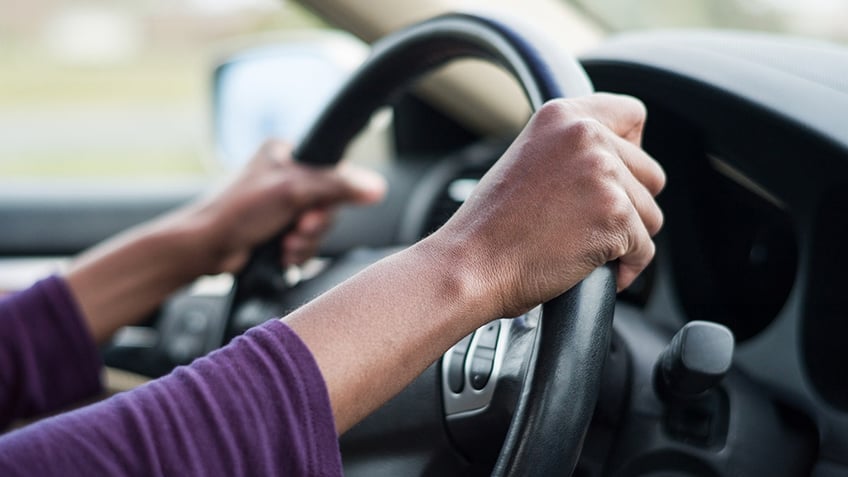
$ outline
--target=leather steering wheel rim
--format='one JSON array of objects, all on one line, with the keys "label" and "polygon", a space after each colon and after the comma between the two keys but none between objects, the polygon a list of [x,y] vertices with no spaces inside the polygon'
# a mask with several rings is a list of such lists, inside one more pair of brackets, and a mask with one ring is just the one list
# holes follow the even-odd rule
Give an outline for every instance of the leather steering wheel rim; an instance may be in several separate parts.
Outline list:
[{"label": "leather steering wheel rim", "polygon": [[[388,36],[375,44],[371,55],[323,111],[294,153],[295,159],[308,164],[329,165],[337,163],[351,139],[362,129],[374,111],[405,90],[418,77],[450,61],[460,58],[479,58],[503,67],[519,82],[533,110],[537,110],[545,101],[560,97],[586,95],[593,91],[590,81],[575,59],[525,25],[491,16],[464,13],[444,15],[412,26]],[[543,475],[571,473],[576,465],[597,399],[603,365],[609,346],[615,294],[614,265],[608,265],[598,269],[566,293],[543,305],[539,331],[515,414],[494,471],[495,475]],[[262,260],[251,260],[249,267]],[[249,269],[240,276],[250,275]]]}]

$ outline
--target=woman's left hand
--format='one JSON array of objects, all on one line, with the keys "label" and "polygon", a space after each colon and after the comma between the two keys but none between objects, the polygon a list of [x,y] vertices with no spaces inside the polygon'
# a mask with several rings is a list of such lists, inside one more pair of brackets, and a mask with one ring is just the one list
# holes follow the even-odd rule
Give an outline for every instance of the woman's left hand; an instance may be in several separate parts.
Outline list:
[{"label": "woman's left hand", "polygon": [[246,262],[252,249],[282,230],[288,229],[280,244],[283,265],[300,264],[315,254],[324,234],[328,230],[336,207],[344,203],[369,204],[382,200],[387,186],[383,178],[372,171],[348,165],[331,168],[317,168],[297,163],[292,159],[290,147],[281,141],[267,141],[250,162],[234,180],[218,192],[191,205],[182,211],[185,219],[199,224],[200,237],[208,253],[208,273],[234,272],[240,270]]},{"label": "woman's left hand", "polygon": [[65,275],[94,339],[99,342],[106,340],[119,328],[140,321],[172,293],[201,275],[238,271],[245,265],[253,249],[283,230],[290,230],[282,239],[282,258],[286,265],[302,263],[316,252],[321,238],[328,228],[335,208],[342,203],[368,204],[381,200],[387,186],[382,177],[373,172],[351,166],[319,169],[293,162],[290,147],[278,141],[268,141],[242,171],[225,187],[156,220],[134,227],[84,253],[71,264]]}]

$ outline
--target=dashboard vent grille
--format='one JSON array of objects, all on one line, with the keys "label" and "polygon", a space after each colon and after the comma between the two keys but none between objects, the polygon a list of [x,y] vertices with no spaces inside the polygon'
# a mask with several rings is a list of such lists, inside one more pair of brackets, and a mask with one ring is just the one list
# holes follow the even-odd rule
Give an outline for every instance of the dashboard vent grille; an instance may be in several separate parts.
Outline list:
[{"label": "dashboard vent grille", "polygon": [[423,236],[429,235],[447,222],[463,203],[471,194],[483,175],[485,174],[486,169],[478,166],[471,166],[462,170],[442,188],[435,200],[428,214],[425,226],[423,229]]}]

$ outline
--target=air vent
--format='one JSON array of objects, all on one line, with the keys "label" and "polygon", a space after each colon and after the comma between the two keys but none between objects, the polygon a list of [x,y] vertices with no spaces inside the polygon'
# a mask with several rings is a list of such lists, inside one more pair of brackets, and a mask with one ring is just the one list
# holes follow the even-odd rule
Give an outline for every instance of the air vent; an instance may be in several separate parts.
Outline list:
[{"label": "air vent", "polygon": [[474,188],[485,173],[485,169],[478,167],[470,167],[461,171],[460,174],[448,182],[442,189],[433,202],[433,204],[428,214],[422,236],[428,235],[436,230],[449,220],[462,204],[471,194]]},{"label": "air vent", "polygon": [[429,165],[425,174],[419,179],[410,194],[408,205],[399,228],[398,237],[401,243],[413,243],[435,231],[447,222],[472,193],[482,177],[505,151],[508,145],[505,141],[487,139],[442,158],[435,164]]}]

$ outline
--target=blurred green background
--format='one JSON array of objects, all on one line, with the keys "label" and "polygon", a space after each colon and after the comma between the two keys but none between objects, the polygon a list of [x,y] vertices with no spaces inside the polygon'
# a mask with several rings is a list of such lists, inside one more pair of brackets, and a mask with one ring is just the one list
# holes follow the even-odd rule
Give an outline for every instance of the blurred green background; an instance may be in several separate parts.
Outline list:
[{"label": "blurred green background", "polygon": [[[197,177],[221,172],[214,159],[210,129],[210,73],[217,60],[236,38],[284,30],[327,27],[297,4],[275,0],[0,0],[0,117],[0,179],[37,178]],[[848,1],[836,0],[698,0],[569,0],[611,31],[645,28],[689,26],[743,28],[818,36],[843,41],[847,38]]]},{"label": "blurred green background", "polygon": [[113,0],[79,2],[38,0],[29,3],[16,0],[0,0],[0,137],[0,179],[39,178],[198,176],[218,173],[212,154],[209,120],[210,97],[209,80],[213,66],[234,39],[294,29],[324,28],[324,24],[296,4],[271,0],[192,1],[168,0],[127,1]]}]

